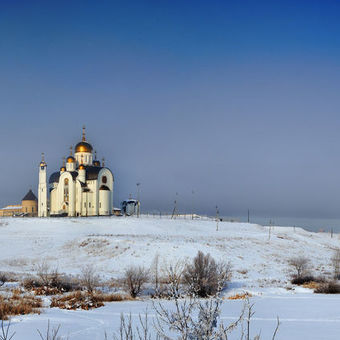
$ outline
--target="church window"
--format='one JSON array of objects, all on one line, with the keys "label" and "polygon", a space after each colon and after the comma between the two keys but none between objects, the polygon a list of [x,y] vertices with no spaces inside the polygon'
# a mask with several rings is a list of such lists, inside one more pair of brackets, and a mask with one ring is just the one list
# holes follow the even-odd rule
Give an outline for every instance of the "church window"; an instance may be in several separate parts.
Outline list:
[{"label": "church window", "polygon": [[101,209],[101,201],[99,204],[99,205]]},{"label": "church window", "polygon": [[91,208],[91,202],[89,202],[89,208]]},{"label": "church window", "polygon": [[64,201],[67,202],[68,202],[69,198],[69,182],[68,178],[65,178],[64,183]]},{"label": "church window", "polygon": [[84,208],[86,208],[86,202],[84,202]]},{"label": "church window", "polygon": [[102,180],[103,183],[107,183],[107,178],[108,177],[104,176],[103,175]]},{"label": "church window", "polygon": [[32,207],[32,214],[34,211],[34,207]]}]

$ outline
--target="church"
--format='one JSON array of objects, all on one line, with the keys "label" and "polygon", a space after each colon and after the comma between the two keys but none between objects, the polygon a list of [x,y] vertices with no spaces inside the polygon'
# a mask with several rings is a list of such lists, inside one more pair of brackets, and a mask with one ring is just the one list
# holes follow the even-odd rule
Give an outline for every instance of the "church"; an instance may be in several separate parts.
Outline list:
[{"label": "church", "polygon": [[93,160],[93,146],[86,140],[85,133],[85,127],[83,127],[82,140],[75,147],[73,156],[73,148],[71,147],[69,155],[60,170],[51,174],[47,184],[47,166],[43,153],[39,168],[38,205],[38,217],[57,216],[107,216],[112,214],[113,206],[113,190],[114,178],[112,172],[104,164],[104,158],[101,162],[96,157],[96,152]]}]

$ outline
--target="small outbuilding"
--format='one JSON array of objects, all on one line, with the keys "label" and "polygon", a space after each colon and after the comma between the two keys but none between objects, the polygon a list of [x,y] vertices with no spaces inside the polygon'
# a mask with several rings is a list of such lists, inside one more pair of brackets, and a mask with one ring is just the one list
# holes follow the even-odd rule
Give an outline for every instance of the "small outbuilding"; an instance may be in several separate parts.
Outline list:
[{"label": "small outbuilding", "polygon": [[38,215],[38,201],[32,190],[29,190],[29,191],[22,200],[21,205],[19,204],[13,205],[9,205],[1,209],[0,210],[0,217],[21,216],[25,216],[34,217]]}]

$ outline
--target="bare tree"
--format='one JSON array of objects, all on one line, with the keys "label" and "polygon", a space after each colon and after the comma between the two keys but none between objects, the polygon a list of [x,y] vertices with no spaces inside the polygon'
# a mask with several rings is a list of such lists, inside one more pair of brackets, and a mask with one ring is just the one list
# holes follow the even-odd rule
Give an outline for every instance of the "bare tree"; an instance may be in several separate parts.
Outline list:
[{"label": "bare tree", "polygon": [[149,278],[149,273],[144,267],[140,266],[136,267],[137,266],[130,266],[125,272],[124,279],[124,283],[132,298],[133,297],[134,298],[140,293],[143,286],[148,280]]},{"label": "bare tree", "polygon": [[86,289],[89,293],[92,293],[93,291],[99,283],[99,279],[96,273],[94,266],[89,264],[89,265],[83,267],[81,271],[81,275],[80,280],[81,283]]},{"label": "bare tree", "polygon": [[340,277],[340,249],[336,249],[332,258],[332,263],[334,270],[334,277],[335,279],[339,279]]},{"label": "bare tree", "polygon": [[215,295],[224,288],[226,282],[230,279],[231,275],[231,268],[230,264],[217,264],[213,258],[208,254],[205,255],[203,252],[199,251],[194,259],[192,264],[188,264],[185,269],[184,274],[184,280],[189,286],[189,293],[202,297],[205,297]]},{"label": "bare tree", "polygon": [[308,274],[309,264],[310,266],[310,261],[308,258],[300,256],[301,257],[294,257],[290,259],[289,260],[289,264],[295,271],[295,278],[300,278],[305,275]]},{"label": "bare tree", "polygon": [[50,328],[50,322],[48,319],[48,326],[46,332],[46,336],[45,334],[43,335],[40,330],[37,329],[37,331],[41,339],[42,340],[60,340],[63,338],[59,336],[58,335],[61,325],[60,327],[60,323],[56,328]]},{"label": "bare tree", "polygon": [[10,335],[10,330],[11,322],[9,321],[6,328],[6,326],[4,326],[4,320],[1,320],[1,327],[0,340],[10,340],[14,338],[15,332],[11,334]]}]

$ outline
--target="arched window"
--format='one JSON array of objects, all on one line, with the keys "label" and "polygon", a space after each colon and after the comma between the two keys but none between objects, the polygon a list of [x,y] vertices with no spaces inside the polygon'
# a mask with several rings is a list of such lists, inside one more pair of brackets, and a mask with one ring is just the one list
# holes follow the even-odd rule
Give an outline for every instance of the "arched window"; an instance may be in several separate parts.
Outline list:
[{"label": "arched window", "polygon": [[64,201],[67,202],[69,201],[69,182],[68,178],[65,178],[64,181]]},{"label": "arched window", "polygon": [[103,183],[107,183],[107,178],[108,177],[104,176],[103,175],[102,180]]}]

